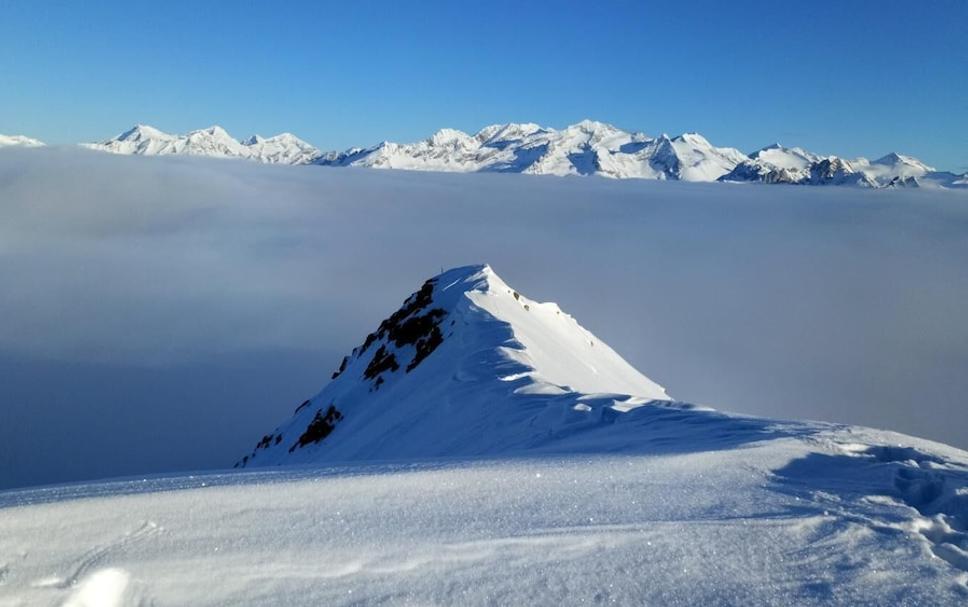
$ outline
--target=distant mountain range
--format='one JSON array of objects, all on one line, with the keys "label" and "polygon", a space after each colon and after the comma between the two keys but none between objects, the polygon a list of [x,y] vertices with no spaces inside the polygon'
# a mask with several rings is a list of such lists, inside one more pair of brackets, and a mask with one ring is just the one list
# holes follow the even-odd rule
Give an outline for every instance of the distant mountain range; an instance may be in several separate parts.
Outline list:
[{"label": "distant mountain range", "polygon": [[172,135],[146,125],[138,125],[114,138],[98,143],[81,145],[88,148],[120,154],[149,155],[170,155],[175,154],[248,159],[271,164],[310,164],[321,156],[319,150],[310,144],[289,133],[284,133],[267,138],[255,135],[243,140],[235,139],[219,126],[193,131],[185,135]]},{"label": "distant mountain range", "polygon": [[[239,141],[217,125],[183,135],[172,135],[146,125],[138,125],[115,137],[99,143],[81,144],[87,148],[121,154],[148,155],[169,155],[174,154],[247,159],[265,163],[458,172],[501,172],[540,175],[592,175],[622,179],[649,179],[703,182],[753,182],[769,184],[840,185],[874,188],[932,186],[950,188],[968,188],[968,175],[938,171],[913,157],[892,153],[873,161],[864,158],[850,159],[815,154],[797,147],[788,148],[775,143],[747,155],[731,147],[716,147],[698,133],[687,133],[674,137],[626,131],[605,123],[586,120],[558,131],[532,123],[513,123],[487,126],[473,135],[454,129],[441,129],[425,140],[408,144],[386,142],[370,147],[325,153],[289,132],[266,138],[256,135]],[[21,136],[8,137],[0,135],[0,146],[16,145],[39,146],[42,142]]]}]

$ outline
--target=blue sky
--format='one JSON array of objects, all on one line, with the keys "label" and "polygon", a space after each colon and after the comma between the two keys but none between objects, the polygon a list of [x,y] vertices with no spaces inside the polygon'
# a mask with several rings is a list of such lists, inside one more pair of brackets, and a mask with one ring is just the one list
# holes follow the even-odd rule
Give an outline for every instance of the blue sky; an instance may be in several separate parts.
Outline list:
[{"label": "blue sky", "polygon": [[56,144],[107,138],[140,121],[174,133],[219,123],[237,136],[291,131],[324,149],[423,138],[442,126],[471,131],[495,122],[533,121],[557,128],[587,117],[654,134],[699,131],[717,145],[731,145],[749,151],[776,141],[825,153],[875,157],[894,150],[915,155],[942,169],[968,171],[968,3],[963,0],[806,2],[556,2],[549,1],[430,2],[44,2],[0,0],[0,133],[24,133]]}]

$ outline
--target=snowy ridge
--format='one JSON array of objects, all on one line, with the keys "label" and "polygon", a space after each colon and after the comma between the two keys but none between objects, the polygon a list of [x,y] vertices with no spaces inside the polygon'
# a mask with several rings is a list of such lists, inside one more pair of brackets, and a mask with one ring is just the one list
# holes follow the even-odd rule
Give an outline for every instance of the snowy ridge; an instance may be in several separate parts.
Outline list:
[{"label": "snowy ridge", "polygon": [[[560,130],[529,123],[493,124],[471,134],[447,127],[416,143],[382,142],[378,145],[324,153],[289,132],[266,138],[256,135],[239,141],[217,125],[176,136],[142,124],[103,142],[80,144],[87,148],[120,154],[143,155],[185,155],[248,159],[264,163],[450,172],[502,172],[538,175],[591,175],[619,179],[643,179],[712,182],[856,186],[868,188],[918,187],[968,188],[968,175],[939,171],[910,156],[892,152],[874,161],[863,158],[850,159],[819,155],[797,147],[788,148],[776,143],[747,155],[732,147],[716,147],[699,133],[686,133],[673,137],[663,134],[656,137],[587,119]],[[0,145],[43,145],[35,139],[0,136]]]},{"label": "snowy ridge", "polygon": [[138,125],[111,139],[99,143],[81,144],[87,148],[119,154],[142,155],[188,155],[224,158],[239,158],[274,164],[310,164],[320,156],[319,150],[290,133],[285,133],[268,138],[255,135],[244,140],[237,140],[219,126],[193,131],[185,135],[172,135],[146,125]]},{"label": "snowy ridge", "polygon": [[42,141],[21,135],[6,135],[0,134],[0,147],[41,147],[45,145]]},{"label": "snowy ridge", "polygon": [[331,152],[320,157],[318,164],[329,166],[352,166],[417,170],[473,172],[512,172],[539,175],[596,175],[615,178],[636,178],[696,181],[712,181],[729,171],[746,157],[733,148],[717,148],[697,134],[684,134],[674,138],[663,135],[655,139],[639,132],[628,132],[606,123],[585,120],[561,130],[544,128],[534,123],[491,125],[472,135],[451,129],[442,129],[426,140],[412,144],[383,143],[371,148],[354,148],[341,153]]},{"label": "snowy ridge", "polygon": [[777,143],[754,152],[718,180],[726,182],[754,182],[774,184],[819,185],[846,185],[870,188],[931,186],[936,187],[961,187],[960,181],[965,177],[938,171],[913,157],[892,153],[872,162],[864,158],[848,160],[834,156],[822,157],[800,148],[786,148]]},{"label": "snowy ridge", "polygon": [[552,444],[557,434],[654,401],[669,399],[663,388],[638,372],[606,345],[552,303],[536,303],[510,288],[487,266],[469,266],[448,271],[429,280],[339,365],[329,386],[297,408],[294,417],[262,438],[253,451],[236,463],[241,466],[320,461],[372,460],[502,453]]},{"label": "snowy ridge", "polygon": [[343,152],[329,152],[320,156],[316,163],[327,166],[352,166],[370,168],[461,172],[512,172],[539,175],[592,175],[620,179],[649,179],[703,182],[713,181],[811,185],[847,185],[871,188],[931,186],[940,187],[963,187],[967,177],[937,171],[912,157],[893,153],[873,162],[861,158],[850,161],[833,156],[821,156],[797,147],[787,148],[775,143],[747,155],[734,148],[715,146],[698,133],[652,137],[640,132],[629,132],[606,123],[585,120],[560,130],[545,128],[533,123],[491,125],[472,135],[453,129],[443,129],[425,140],[411,144],[385,142],[370,148],[357,147]]}]

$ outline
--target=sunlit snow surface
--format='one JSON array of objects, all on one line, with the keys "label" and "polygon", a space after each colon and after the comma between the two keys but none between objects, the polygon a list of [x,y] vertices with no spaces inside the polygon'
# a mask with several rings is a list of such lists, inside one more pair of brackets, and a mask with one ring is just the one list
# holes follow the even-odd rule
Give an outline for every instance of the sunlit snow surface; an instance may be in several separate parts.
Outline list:
[{"label": "sunlit snow surface", "polygon": [[[0,494],[0,605],[139,605],[579,604],[668,605],[962,605],[967,599],[968,453],[890,433],[831,425],[778,423],[671,405],[639,407],[605,432],[568,445],[573,452],[494,460],[289,469],[119,481]],[[601,452],[634,437],[617,452]]]}]

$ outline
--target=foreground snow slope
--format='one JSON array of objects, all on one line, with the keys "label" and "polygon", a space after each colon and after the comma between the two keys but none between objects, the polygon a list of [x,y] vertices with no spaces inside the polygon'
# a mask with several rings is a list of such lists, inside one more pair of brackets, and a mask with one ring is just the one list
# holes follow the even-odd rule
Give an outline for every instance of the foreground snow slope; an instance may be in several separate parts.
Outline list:
[{"label": "foreground snow slope", "polygon": [[245,465],[307,462],[303,465],[182,477],[135,479],[0,493],[0,605],[59,604],[73,606],[158,605],[564,604],[803,605],[962,605],[968,598],[968,452],[893,433],[833,424],[781,421],[732,415],[669,400],[665,392],[552,304],[537,304],[514,291],[484,265],[450,270],[429,281],[344,361],[332,382],[240,462]]},{"label": "foreground snow slope", "polygon": [[671,404],[656,404],[631,411],[584,438],[574,454],[533,453],[528,457],[269,470],[171,478],[154,478],[0,493],[0,605],[209,605],[518,604],[563,605],[602,603],[625,605],[963,605],[967,599],[968,453],[887,432],[821,424],[771,422]]}]

